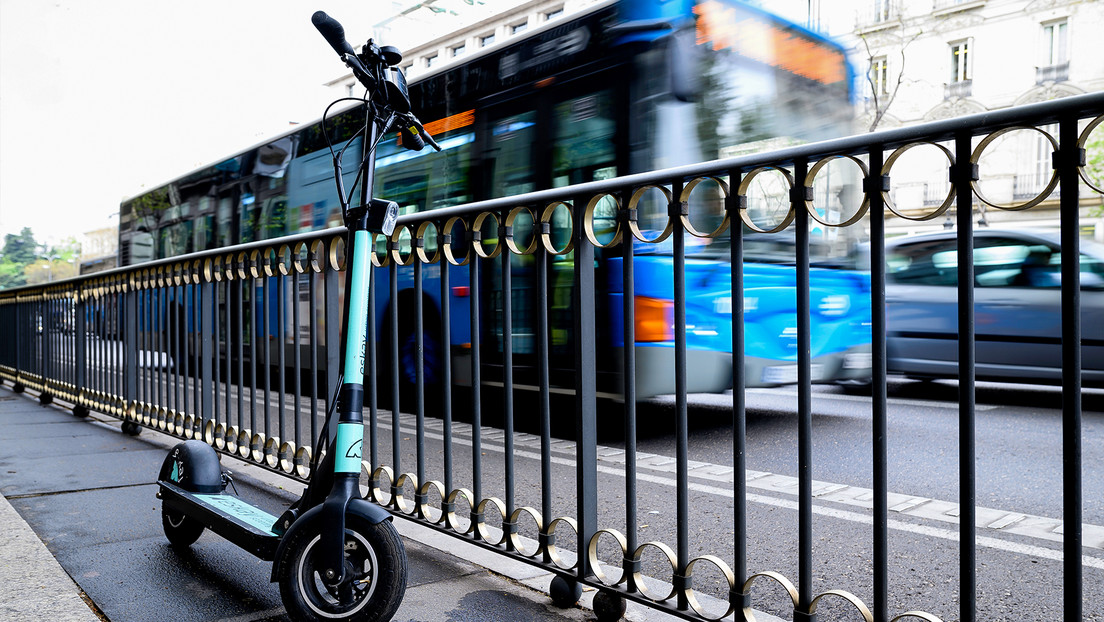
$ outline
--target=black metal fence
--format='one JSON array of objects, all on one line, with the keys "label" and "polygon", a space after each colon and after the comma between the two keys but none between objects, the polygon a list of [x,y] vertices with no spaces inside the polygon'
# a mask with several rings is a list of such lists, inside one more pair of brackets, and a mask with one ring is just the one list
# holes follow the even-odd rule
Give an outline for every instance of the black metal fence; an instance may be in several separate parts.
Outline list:
[{"label": "black metal fence", "polygon": [[[763,580],[781,584],[795,620],[815,620],[819,604],[839,599],[863,620],[938,619],[934,614],[890,609],[885,266],[887,208],[895,222],[954,218],[958,241],[959,502],[960,620],[976,620],[976,528],[973,214],[983,201],[993,209],[1027,209],[1059,194],[1063,254],[1078,254],[1083,189],[1101,190],[1085,171],[1086,142],[1104,117],[1104,94],[1098,93],[1013,109],[405,216],[392,241],[379,241],[372,260],[387,270],[386,291],[371,294],[410,302],[388,306],[389,319],[369,317],[369,356],[368,458],[364,463],[364,494],[402,516],[548,570],[566,580],[560,587],[591,586],[600,589],[599,616],[614,615],[622,598],[691,619],[752,618]],[[336,229],[195,254],[50,284],[0,292],[0,379],[72,404],[78,414],[93,410],[183,438],[201,438],[219,450],[302,481],[310,476],[310,454],[335,388],[339,337],[344,230]],[[710,542],[693,542],[689,483],[685,253],[688,236],[728,238],[733,328],[744,326],[743,238],[746,230],[773,232],[791,229],[796,237],[798,378],[797,579],[748,566],[748,486],[745,477],[733,477],[731,529],[713,542],[732,539],[732,550],[690,556]],[[868,606],[848,585],[814,594],[814,487],[809,273],[810,222],[868,230],[872,281],[872,582]],[[595,249],[623,257],[624,300],[633,299],[634,243],[657,242],[638,223],[648,194],[662,202],[674,257],[675,451],[674,546],[641,539],[637,465],[637,417],[633,305],[625,304],[620,415],[625,435],[623,490],[613,495],[624,525],[601,525],[597,427],[600,399],[597,379]],[[484,309],[489,270],[504,293],[512,290],[511,257],[530,254],[539,304],[531,306],[536,367],[525,371],[538,396],[523,416],[537,423],[535,435],[515,431],[514,339],[501,338],[494,354],[494,393],[428,389],[421,356],[426,334],[447,348],[455,322],[448,304],[426,323],[424,266],[435,267],[444,301],[453,287],[470,287],[466,312],[474,336],[495,313],[503,335],[512,335],[515,297],[506,294]],[[1083,620],[1080,276],[1076,262],[1065,261],[1062,269],[1063,603],[1065,620]],[[979,160],[995,138],[1014,128],[1041,133],[1054,145],[1053,176],[1038,198],[1013,206],[992,201],[979,192]],[[889,203],[892,174],[904,152],[933,144],[947,159],[949,194],[932,210]],[[571,342],[573,377],[552,379],[549,260],[572,253]],[[834,221],[811,200],[818,173],[837,159],[853,170],[863,190],[848,214]],[[746,473],[744,334],[733,329],[731,464],[736,475]],[[432,387],[485,386],[487,340],[473,338],[460,370],[444,355]],[[789,186],[784,209],[769,222],[759,220],[747,197],[753,177],[782,170]],[[566,484],[551,428],[566,416],[552,404],[561,395],[570,395],[574,456]],[[723,197],[720,227],[703,232],[694,219],[692,195],[704,182]],[[489,458],[483,446],[485,417],[502,423],[502,453]],[[540,476],[519,475],[515,460],[518,453],[539,454]],[[398,265],[412,265],[414,296],[400,298]],[[572,224],[570,241],[553,240],[551,222],[567,213]],[[399,324],[416,321],[414,357],[397,336]],[[602,208],[616,206],[610,230],[596,226]],[[693,580],[709,568],[721,585]],[[440,456],[440,471],[427,468],[428,455]],[[573,489],[567,498],[553,496],[553,487]],[[479,233],[497,222],[496,239]],[[466,283],[453,273],[466,265]],[[1040,128],[1057,123],[1056,137]],[[376,326],[396,327],[377,336]]]}]

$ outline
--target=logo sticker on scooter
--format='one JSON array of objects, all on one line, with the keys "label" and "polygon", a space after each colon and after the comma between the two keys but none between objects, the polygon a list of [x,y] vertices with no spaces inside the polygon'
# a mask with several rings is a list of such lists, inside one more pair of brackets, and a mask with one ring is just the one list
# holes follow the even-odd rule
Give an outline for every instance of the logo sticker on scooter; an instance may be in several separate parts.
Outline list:
[{"label": "logo sticker on scooter", "polygon": [[362,458],[362,452],[363,440],[358,440],[353,443],[348,450],[345,455],[346,458],[356,459],[358,460]]}]

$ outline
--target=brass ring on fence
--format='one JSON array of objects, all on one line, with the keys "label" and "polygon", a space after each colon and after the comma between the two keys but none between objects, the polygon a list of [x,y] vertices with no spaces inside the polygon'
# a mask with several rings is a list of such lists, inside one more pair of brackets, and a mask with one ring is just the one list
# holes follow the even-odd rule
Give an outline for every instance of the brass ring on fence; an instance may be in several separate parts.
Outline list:
[{"label": "brass ring on fence", "polygon": [[265,442],[263,451],[264,457],[264,463],[269,467],[274,468],[278,466],[279,462],[279,449],[281,445],[280,439],[276,436],[268,438]]},{"label": "brass ring on fence", "polygon": [[[832,223],[820,217],[815,208],[813,200],[808,198],[805,202],[806,210],[813,220],[827,227],[847,227],[856,223],[865,216],[869,208],[869,195],[863,192],[863,199],[855,213],[847,220],[837,223]],[[810,168],[804,184],[810,196],[816,176],[821,170],[834,160],[841,159],[849,160],[858,166],[864,179],[868,177],[870,171],[863,162],[854,156],[844,155],[828,156],[820,160]]]},{"label": "brass ring on fence", "polygon": [[609,197],[614,201],[616,207],[615,214],[620,213],[621,205],[619,198],[615,195],[607,193],[603,193],[591,197],[584,211],[583,220],[583,227],[584,233],[588,240],[594,247],[607,249],[618,245],[621,241],[623,234],[620,223],[620,219],[615,217],[616,229],[613,237],[607,244],[602,244],[598,239],[594,224],[595,216],[595,212],[598,206],[604,198]]},{"label": "brass ring on fence", "polygon": [[277,258],[275,249],[272,247],[267,247],[261,251],[261,258],[263,269],[264,277],[272,277],[276,276],[277,272],[275,265]]},{"label": "brass ring on fence", "polygon": [[491,537],[490,529],[486,522],[485,517],[488,504],[494,505],[498,510],[502,522],[505,523],[507,518],[505,504],[499,499],[493,496],[486,498],[479,502],[476,508],[476,514],[481,517],[475,521],[475,525],[476,531],[483,541],[496,546],[505,543],[507,539],[507,533],[504,525],[502,535],[497,542],[492,541]]},{"label": "brass ring on fence", "polygon": [[[742,587],[742,593],[746,594],[750,594],[750,590],[753,583],[758,577],[765,577],[773,580],[782,586],[786,591],[790,597],[794,608],[798,607],[800,600],[799,594],[795,586],[783,575],[774,571],[765,571],[756,573],[747,578]],[[744,609],[746,618],[750,620],[754,619],[749,606]]]},{"label": "brass ring on fence", "polygon": [[278,247],[276,254],[276,267],[277,271],[280,276],[287,276],[293,273],[291,254],[291,248],[287,244],[283,244]]},{"label": "brass ring on fence", "polygon": [[[641,242],[652,244],[657,244],[662,242],[668,238],[674,230],[668,213],[668,218],[664,229],[659,235],[653,238],[648,238],[639,227],[637,219],[629,219],[629,228],[634,237]],[[664,206],[669,208],[672,198],[672,192],[663,186],[647,185],[636,189],[631,196],[628,207],[631,213],[638,213],[638,204],[648,190],[655,189],[660,191],[664,196],[666,200]]]},{"label": "brass ring on fence", "polygon": [[375,233],[369,233],[370,254],[369,255],[371,264],[375,267],[387,267],[391,260],[390,253],[385,247],[381,252],[377,252],[377,245],[380,239],[384,240],[386,245],[387,236]]},{"label": "brass ring on fence", "polygon": [[237,425],[230,425],[226,430],[226,442],[224,446],[226,447],[226,453],[233,455],[237,455]]},{"label": "brass ring on fence", "polygon": [[[414,233],[413,230],[408,228],[408,225],[403,225],[395,228],[389,239],[391,249],[389,250],[390,258],[397,266],[409,266],[413,264],[417,257],[414,248],[416,245],[413,237]],[[400,237],[404,231],[411,235],[410,244],[410,251],[404,260],[400,245]]]},{"label": "brass ring on fence", "polygon": [[456,488],[447,496],[446,503],[446,507],[451,508],[444,514],[444,522],[449,528],[458,533],[464,534],[471,533],[474,528],[474,523],[469,524],[468,528],[462,531],[460,523],[454,508],[457,501],[458,497],[463,496],[467,501],[469,512],[473,509],[473,493],[469,490],[465,488]]},{"label": "brass ring on fence", "polygon": [[403,488],[408,482],[412,484],[416,494],[419,486],[416,474],[410,473],[402,473],[395,482],[392,503],[393,507],[403,514],[408,515],[412,515],[416,513],[417,509],[417,505],[408,503],[406,498],[403,492]]},{"label": "brass ring on fence", "polygon": [[518,530],[518,521],[522,514],[529,514],[536,524],[538,533],[543,531],[543,523],[541,513],[534,508],[527,506],[523,506],[515,509],[510,516],[509,521],[513,526],[513,531],[506,534],[507,538],[515,550],[524,557],[531,558],[535,557],[541,553],[541,548],[538,541],[538,545],[531,551],[527,551],[522,545],[522,537]]},{"label": "brass ring on fence", "polygon": [[573,530],[578,538],[578,527],[577,523],[573,518],[567,517],[559,517],[550,521],[545,532],[548,539],[547,554],[550,560],[558,567],[564,570],[569,570],[577,567],[577,562],[574,564],[565,564],[559,554],[559,549],[555,546],[554,541],[555,532],[560,524],[565,524]]},{"label": "brass ring on fence", "polygon": [[348,265],[349,259],[348,254],[349,250],[345,236],[339,235],[334,235],[327,245],[329,249],[329,265],[331,270],[338,271],[344,271]]},{"label": "brass ring on fence", "polygon": [[298,242],[292,250],[293,267],[295,272],[298,274],[302,274],[308,272],[308,267],[303,262],[305,258],[309,263],[310,255],[310,250],[306,242]]},{"label": "brass ring on fence", "polygon": [[311,448],[304,446],[298,448],[295,453],[295,460],[294,471],[297,476],[304,479],[310,476],[311,452]]},{"label": "brass ring on fence", "polygon": [[429,493],[430,489],[435,489],[438,494],[440,504],[443,506],[446,498],[445,488],[442,482],[435,480],[429,480],[420,487],[419,496],[428,500],[418,505],[418,511],[423,518],[433,524],[440,524],[446,518],[442,509],[441,514],[436,520],[429,519],[429,510],[437,509],[428,503]]},{"label": "brass ring on fence", "polygon": [[163,431],[167,431],[172,423],[175,419],[176,413],[167,409],[162,409],[159,414],[156,424],[157,429]]},{"label": "brass ring on fence", "polygon": [[203,427],[203,431],[202,438],[205,443],[215,448],[215,436],[217,428],[217,425],[214,420],[208,420]]},{"label": "brass ring on fence", "polygon": [[234,256],[232,253],[225,256],[222,261],[222,267],[223,277],[229,282],[235,280],[234,260]]},{"label": "brass ring on fence", "polygon": [[[1086,150],[1089,137],[1094,130],[1104,121],[1104,115],[1097,117],[1087,125],[1079,137],[1078,142],[1078,148],[1082,150]],[[1090,178],[1085,170],[1085,166],[1078,166],[1078,172],[1080,177],[1085,184],[1098,193],[1104,194],[1104,189]]]},{"label": "brass ring on fence", "polygon": [[915,618],[928,621],[926,622],[942,622],[941,618],[923,611],[914,610],[912,611],[908,611],[892,618],[890,622],[897,622],[900,620],[904,620],[907,618]]},{"label": "brass ring on fence", "polygon": [[206,269],[207,271],[207,280],[213,282],[221,282],[223,278],[222,256],[217,256],[208,261]]},{"label": "brass ring on fence", "polygon": [[552,238],[552,231],[554,228],[552,224],[552,219],[556,212],[557,208],[562,207],[566,210],[569,215],[573,220],[574,216],[571,211],[572,207],[568,204],[562,201],[554,201],[546,206],[541,215],[539,226],[541,242],[549,254],[560,256],[566,255],[572,251],[574,247],[574,236],[569,234],[567,244],[561,249],[555,248]]},{"label": "brass ring on fence", "polygon": [[[528,255],[534,253],[540,242],[537,232],[537,223],[536,216],[530,208],[522,206],[513,208],[508,214],[505,222],[505,226],[510,232],[505,237],[505,242],[512,254],[519,255]],[[523,213],[527,213],[533,224],[533,235],[528,246],[523,249],[517,246],[515,241],[513,232],[517,219]]]},{"label": "brass ring on fence", "polygon": [[280,444],[278,455],[278,465],[280,470],[287,474],[293,474],[295,469],[294,458],[296,450],[296,446],[293,442],[285,441]]},{"label": "brass ring on fence", "polygon": [[172,285],[176,286],[180,286],[182,284],[183,276],[183,266],[178,262],[171,265],[170,269],[171,271]]},{"label": "brass ring on fence", "polygon": [[266,435],[263,433],[255,433],[250,437],[249,444],[249,451],[248,456],[254,463],[263,464],[265,460]]},{"label": "brass ring on fence", "polygon": [[623,567],[619,577],[616,581],[609,579],[603,571],[601,561],[598,556],[598,547],[600,536],[606,534],[611,535],[620,547],[623,561],[628,555],[627,540],[623,534],[614,529],[605,528],[597,530],[588,543],[587,554],[591,571],[600,582],[607,586],[613,587],[626,581],[628,575]]},{"label": "brass ring on fence", "polygon": [[195,434],[195,417],[191,414],[183,416],[182,427],[178,435],[182,435],[185,439],[192,439]]},{"label": "brass ring on fence", "polygon": [[[676,573],[678,568],[677,557],[673,550],[664,543],[657,541],[650,541],[642,544],[635,550],[631,559],[635,562],[641,562],[644,550],[649,547],[659,550],[668,560],[671,568],[672,576]],[[644,575],[642,571],[638,570],[633,572],[633,576],[635,584],[641,595],[653,602],[659,603],[670,599],[676,593],[676,589],[673,584],[669,593],[661,597],[647,588],[644,579]]]},{"label": "brass ring on fence", "polygon": [[[892,213],[903,219],[916,222],[931,220],[943,215],[955,201],[956,195],[955,185],[951,183],[947,195],[939,207],[931,213],[917,217],[910,216],[898,210],[892,200],[888,190],[882,190],[884,204]],[[893,151],[884,163],[881,172],[882,177],[889,177],[893,165],[904,153],[913,148],[921,146],[932,146],[942,151],[949,161],[948,170],[949,176],[955,164],[954,154],[946,147],[938,143],[922,142],[914,142],[902,146]]]},{"label": "brass ring on fence", "polygon": [[252,444],[253,434],[251,430],[246,429],[242,429],[239,433],[237,441],[238,451],[238,456],[244,459],[249,459],[252,453]]},{"label": "brass ring on fence", "polygon": [[[731,223],[730,214],[726,211],[721,223],[716,229],[709,233],[699,232],[692,224],[688,214],[680,214],[680,219],[685,230],[695,237],[702,238],[715,239],[728,230]],[[724,199],[729,198],[730,188],[725,181],[717,177],[707,176],[695,178],[685,184],[679,198],[680,204],[687,205],[692,192],[701,182],[708,180],[715,182],[721,190]]]},{"label": "brass ring on fence", "polygon": [[324,271],[324,265],[326,249],[325,245],[322,240],[316,240],[311,243],[310,250],[310,267],[313,272],[320,273]]},{"label": "brass ring on fence", "polygon": [[477,255],[486,259],[494,259],[500,254],[504,245],[502,240],[498,241],[493,250],[488,252],[484,246],[482,239],[475,239],[474,234],[481,231],[483,225],[488,218],[494,218],[496,225],[499,221],[498,216],[492,212],[481,212],[474,220],[472,226],[473,241],[472,246]]},{"label": "brass ring on fence", "polygon": [[[388,466],[384,465],[376,468],[372,475],[372,483],[370,488],[371,500],[380,505],[386,507],[390,504],[390,488],[395,483],[394,471]],[[384,475],[386,477],[387,493],[380,484],[383,480]]]},{"label": "brass ring on fence", "polygon": [[441,251],[438,247],[432,256],[427,255],[425,242],[430,229],[428,228],[433,227],[433,231],[436,232],[436,225],[431,221],[427,221],[420,224],[415,233],[415,240],[420,240],[422,244],[415,244],[415,249],[419,259],[423,264],[430,264],[437,263],[441,256]]},{"label": "brass ring on fence", "polygon": [[[693,568],[699,561],[711,563],[720,570],[727,580],[730,593],[736,586],[736,578],[730,567],[721,559],[713,555],[702,555],[691,560],[687,565],[685,572],[688,582],[693,575]],[[734,611],[735,607],[730,598],[727,609],[720,616],[712,617],[707,614],[704,608],[699,602],[693,589],[688,587],[684,591],[684,595],[691,608],[701,617],[707,620],[719,620],[725,618]]]},{"label": "brass ring on fence", "polygon": [[[971,186],[975,195],[980,201],[993,208],[1008,211],[1018,211],[1025,210],[1038,205],[1048,198],[1059,182],[1058,169],[1052,168],[1051,177],[1045,188],[1032,199],[1020,204],[1002,205],[991,201],[982,193],[978,179],[971,181]],[[1003,129],[988,135],[978,143],[971,155],[970,162],[975,166],[979,165],[981,155],[988,146],[1001,136],[1013,131],[1024,130],[1037,132],[1047,139],[1052,147],[1052,152],[1057,152],[1059,147],[1057,140],[1047,132],[1034,126],[1016,126]]]},{"label": "brass ring on fence", "polygon": [[249,252],[248,260],[249,262],[249,276],[256,280],[261,278],[263,270],[261,252],[256,249]]},{"label": "brass ring on fence", "polygon": [[247,279],[249,275],[248,272],[248,255],[243,251],[238,253],[235,263],[238,279],[243,281]]},{"label": "brass ring on fence", "polygon": [[749,171],[742,180],[737,192],[738,197],[744,197],[743,205],[738,210],[741,221],[750,229],[755,232],[770,234],[782,231],[788,227],[794,220],[797,215],[792,201],[787,197],[788,210],[786,215],[779,224],[769,229],[762,228],[752,221],[748,213],[746,202],[747,193],[753,179],[761,173],[772,170],[781,173],[788,186],[788,191],[792,191],[795,183],[793,176],[788,170],[777,166],[764,166]]},{"label": "brass ring on fence", "polygon": [[371,500],[371,490],[369,486],[364,486],[359,483],[364,480],[367,475],[369,483],[372,473],[372,465],[366,460],[360,460],[360,470],[358,474],[358,491],[361,498]]},{"label": "brass ring on fence", "polygon": [[819,594],[813,598],[809,606],[809,614],[815,614],[818,602],[825,596],[839,596],[853,605],[860,613],[863,617],[864,622],[873,622],[873,617],[868,607],[856,596],[848,592],[841,590],[829,590]]},{"label": "brass ring on fence", "polygon": [[203,268],[204,260],[197,259],[192,262],[192,283],[197,285],[202,283],[204,279]]},{"label": "brass ring on fence", "polygon": [[470,249],[466,249],[462,258],[458,259],[453,251],[453,243],[451,240],[453,236],[452,231],[458,223],[466,225],[466,223],[461,217],[455,216],[447,220],[441,231],[444,235],[448,237],[449,241],[441,244],[441,249],[447,261],[451,264],[457,266],[467,265],[469,263],[471,254]]},{"label": "brass ring on fence", "polygon": [[218,450],[222,451],[227,450],[227,438],[228,434],[227,427],[221,423],[215,425],[213,432],[213,441],[211,444]]}]

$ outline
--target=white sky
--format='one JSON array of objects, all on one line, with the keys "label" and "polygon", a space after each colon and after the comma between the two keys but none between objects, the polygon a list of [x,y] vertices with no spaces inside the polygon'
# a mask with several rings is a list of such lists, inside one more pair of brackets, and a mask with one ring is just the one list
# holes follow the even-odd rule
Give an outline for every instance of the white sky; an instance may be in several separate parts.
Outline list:
[{"label": "white sky", "polygon": [[[56,242],[117,223],[119,202],[287,129],[290,121],[307,122],[320,117],[331,96],[321,84],[343,74],[344,67],[310,22],[314,10],[324,10],[344,25],[349,42],[357,49],[371,34],[372,27],[418,0],[318,0],[311,2],[284,0],[0,0],[0,236],[30,226],[39,242]],[[448,13],[438,19],[423,8],[416,13],[435,23],[395,21],[390,37],[383,41],[404,48],[442,33],[464,19]],[[520,0],[486,0],[486,6],[466,7],[466,0],[436,0],[459,11],[485,13],[492,5],[516,4]]]}]

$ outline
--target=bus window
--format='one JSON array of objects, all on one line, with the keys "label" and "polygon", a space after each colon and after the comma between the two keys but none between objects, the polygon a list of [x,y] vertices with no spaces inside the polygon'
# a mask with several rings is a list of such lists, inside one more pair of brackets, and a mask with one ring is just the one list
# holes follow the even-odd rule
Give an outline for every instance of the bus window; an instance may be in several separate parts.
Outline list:
[{"label": "bus window", "polygon": [[[595,180],[595,171],[615,167],[615,134],[616,124],[611,94],[608,90],[563,101],[555,107],[555,142],[553,148],[553,187],[560,187]],[[616,176],[615,168],[612,176]]]},{"label": "bus window", "polygon": [[493,122],[491,142],[487,156],[491,163],[492,169],[491,196],[495,197],[526,193],[536,189],[533,158],[533,145],[536,139],[536,111],[529,111],[521,114],[507,117]]},{"label": "bus window", "polygon": [[462,204],[473,200],[470,175],[474,135],[471,127],[474,110],[424,124],[426,128],[435,138],[442,148],[440,154],[428,148],[418,152],[406,150],[396,139],[384,140],[377,149],[375,196],[397,202],[404,214]]}]

